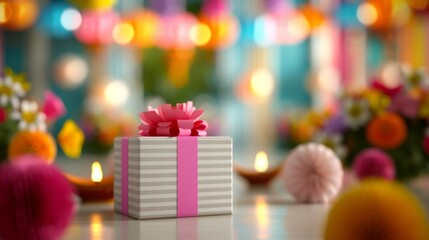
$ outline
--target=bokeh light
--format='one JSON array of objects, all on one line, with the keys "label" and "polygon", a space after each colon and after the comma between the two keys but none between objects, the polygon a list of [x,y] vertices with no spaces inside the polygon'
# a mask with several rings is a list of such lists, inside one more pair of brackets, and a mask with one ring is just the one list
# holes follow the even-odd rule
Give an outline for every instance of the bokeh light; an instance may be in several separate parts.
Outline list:
[{"label": "bokeh light", "polygon": [[81,42],[85,44],[92,45],[98,45],[107,44],[111,43],[112,39],[112,34],[113,28],[117,25],[115,24],[119,21],[119,17],[116,12],[112,11],[83,11],[82,14],[82,22],[79,28],[74,32],[77,39]]},{"label": "bokeh light", "polygon": [[187,49],[192,48],[194,45],[190,37],[190,33],[192,28],[198,23],[196,18],[191,14],[186,12],[182,12],[176,14],[164,16],[160,27],[162,30],[159,34],[157,40],[158,46],[164,49],[172,49],[176,48]]},{"label": "bokeh light", "polygon": [[129,23],[125,22],[120,22],[122,23],[118,23],[113,29],[112,35],[114,42],[116,42],[118,44],[123,45],[127,44],[131,42],[134,36],[134,30],[133,26]]},{"label": "bokeh light", "polygon": [[309,35],[310,31],[310,25],[306,18],[301,14],[295,14],[290,20],[287,24],[287,29],[291,36],[295,38],[295,40],[301,40],[305,38]]},{"label": "bokeh light", "polygon": [[84,59],[78,55],[74,54],[66,54],[57,61],[54,68],[54,73],[55,79],[58,85],[64,88],[72,88],[80,85],[88,76],[89,70],[88,65]]},{"label": "bokeh light", "polygon": [[261,97],[263,98],[267,97],[271,95],[274,89],[274,80],[272,75],[268,70],[264,69],[257,69],[252,75],[250,79],[250,89],[253,95],[257,97]]},{"label": "bokeh light", "polygon": [[111,9],[115,4],[116,4],[117,0],[69,0],[72,4],[81,9],[88,10],[92,10],[103,11]]},{"label": "bokeh light", "polygon": [[378,12],[374,5],[368,2],[361,4],[358,9],[357,14],[359,21],[363,24],[368,26],[374,24],[377,20],[378,16]]},{"label": "bokeh light", "polygon": [[276,30],[276,24],[273,18],[267,15],[263,15],[256,18],[254,24],[254,28],[253,37],[256,44],[260,46],[268,46],[274,43],[275,42]]},{"label": "bokeh light", "polygon": [[151,47],[156,44],[157,36],[158,38],[159,31],[161,31],[160,20],[159,16],[155,12],[145,9],[139,9],[135,11],[124,17],[123,21],[129,23],[133,28],[134,32],[133,37],[128,45],[139,48],[147,48]]},{"label": "bokeh light", "polygon": [[129,89],[127,85],[122,81],[118,80],[114,80],[109,82],[106,86],[104,90],[104,94],[106,102],[109,104],[113,106],[122,106],[127,100],[129,96]]},{"label": "bokeh light", "polygon": [[0,23],[4,23],[8,21],[11,17],[12,16],[12,12],[11,5],[9,3],[5,2],[0,2]]},{"label": "bokeh light", "polygon": [[210,41],[211,35],[212,35],[210,29],[206,24],[200,23],[191,28],[190,35],[190,37],[193,43],[197,46],[202,46],[206,44]]},{"label": "bokeh light", "polygon": [[28,28],[34,23],[37,18],[39,9],[38,8],[38,3],[34,0],[16,0],[12,1],[8,0],[0,0],[0,26],[9,30],[23,30]]},{"label": "bokeh light", "polygon": [[79,28],[82,22],[82,17],[80,13],[76,9],[72,8],[68,8],[63,11],[61,15],[60,21],[63,28],[69,31],[73,31]]}]

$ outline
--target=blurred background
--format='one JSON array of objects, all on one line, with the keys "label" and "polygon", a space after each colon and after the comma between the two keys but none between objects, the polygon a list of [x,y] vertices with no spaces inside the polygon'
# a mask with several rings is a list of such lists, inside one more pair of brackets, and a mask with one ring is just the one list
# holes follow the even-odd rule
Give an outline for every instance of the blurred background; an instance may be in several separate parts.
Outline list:
[{"label": "blurred background", "polygon": [[[2,64],[26,75],[32,86],[30,96],[35,99],[42,99],[44,92],[49,89],[62,99],[68,113],[52,126],[50,131],[56,135],[66,119],[73,119],[85,132],[84,154],[109,154],[115,137],[137,135],[138,113],[147,110],[148,105],[155,107],[162,103],[174,103],[192,100],[197,107],[205,110],[204,119],[209,121],[209,135],[228,135],[234,138],[235,161],[245,165],[251,164],[257,151],[262,150],[275,157],[288,150],[284,132],[289,131],[288,118],[299,118],[309,109],[332,112],[338,108],[336,98],[342,91],[364,88],[372,76],[378,76],[389,83],[403,63],[413,68],[426,68],[429,64],[429,51],[426,40],[429,35],[429,0],[171,0],[0,0],[0,53]],[[305,135],[308,129],[302,128],[297,133]],[[273,162],[280,162],[282,158],[272,157]]]}]

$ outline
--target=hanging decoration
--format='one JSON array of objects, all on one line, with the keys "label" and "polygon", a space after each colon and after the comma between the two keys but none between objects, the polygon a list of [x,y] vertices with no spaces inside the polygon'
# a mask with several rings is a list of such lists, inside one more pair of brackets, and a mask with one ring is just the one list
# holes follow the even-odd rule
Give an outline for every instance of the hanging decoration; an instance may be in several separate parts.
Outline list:
[{"label": "hanging decoration", "polygon": [[38,15],[38,6],[37,1],[33,0],[16,0],[12,1],[8,0],[0,0],[0,27],[9,30],[14,30],[18,31],[20,30],[24,30],[30,27],[35,21]]},{"label": "hanging decoration", "polygon": [[[150,10],[146,9],[139,9],[125,16],[122,20],[120,24],[124,24],[122,26],[123,30],[127,28],[132,29],[132,38],[130,32],[128,32],[129,41],[122,41],[126,45],[138,48],[148,48],[153,46],[157,43],[156,38],[158,36],[160,29],[160,19],[158,15],[154,12]],[[122,39],[126,40],[127,34],[122,33]]]},{"label": "hanging decoration", "polygon": [[157,40],[158,46],[163,49],[190,49],[194,46],[190,36],[191,29],[197,24],[197,20],[192,14],[185,12],[180,12],[168,15],[162,17],[161,24],[161,28],[162,30],[159,34]]},{"label": "hanging decoration", "polygon": [[110,9],[116,4],[117,0],[69,0],[71,3],[80,9],[89,10],[108,10]]},{"label": "hanging decoration", "polygon": [[229,15],[227,3],[225,0],[205,0],[203,4],[201,15],[199,17],[200,22],[197,29],[197,34],[199,34],[198,41],[194,41],[195,44],[204,48],[211,49],[223,48],[229,46],[236,40],[238,33],[239,26],[235,17],[230,14]]},{"label": "hanging decoration", "polygon": [[[266,14],[258,18],[255,22],[255,40],[262,38],[260,32],[265,32],[264,37],[266,42],[270,41],[277,44],[296,44],[302,41],[310,35],[310,22],[302,12],[296,10],[281,0],[269,0],[265,2]],[[263,21],[263,24],[259,24],[259,21]],[[272,37],[268,37],[271,33]]]},{"label": "hanging decoration", "polygon": [[112,32],[114,27],[119,20],[119,17],[117,13],[111,10],[105,11],[82,11],[82,22],[75,32],[75,35],[78,40],[84,44],[91,46],[97,46],[104,45],[108,44],[112,42]]},{"label": "hanging decoration", "polygon": [[297,9],[297,11],[303,15],[307,21],[309,25],[311,31],[313,31],[320,27],[326,20],[326,16],[319,10],[313,6],[309,4],[306,4]]},{"label": "hanging decoration", "polygon": [[198,22],[194,15],[184,11],[184,5],[182,0],[164,0],[160,1],[152,1],[153,8],[157,9],[162,16],[160,24],[160,29],[162,29],[157,36],[157,46],[166,51],[167,71],[167,76],[170,81],[170,84],[176,88],[180,88],[186,86],[189,80],[189,70],[195,54],[194,44],[191,37],[191,29],[196,26]]}]

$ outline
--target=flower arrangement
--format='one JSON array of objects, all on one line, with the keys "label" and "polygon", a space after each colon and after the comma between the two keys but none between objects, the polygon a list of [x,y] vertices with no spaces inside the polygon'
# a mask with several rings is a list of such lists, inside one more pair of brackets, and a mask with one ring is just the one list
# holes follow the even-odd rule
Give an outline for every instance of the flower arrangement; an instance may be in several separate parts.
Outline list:
[{"label": "flower arrangement", "polygon": [[[0,77],[0,160],[26,154],[33,154],[43,158],[46,162],[51,163],[55,160],[57,149],[55,139],[47,130],[47,126],[55,121],[66,113],[66,109],[61,99],[53,93],[49,91],[45,92],[45,98],[42,104],[27,98],[27,94],[32,87],[23,74],[16,74],[10,69],[6,69],[4,77]],[[57,142],[66,156],[75,158],[80,156],[83,139],[83,133],[77,126],[71,130],[67,123],[73,122],[72,120],[68,120],[61,131],[60,136],[68,135],[65,137],[59,137]]]},{"label": "flower arrangement", "polygon": [[[403,73],[399,83],[390,85],[378,79],[373,79],[369,86],[357,92],[345,92],[339,99],[339,106],[338,111],[319,121],[315,121],[308,117],[298,122],[298,126],[306,123],[311,132],[302,139],[294,137],[294,127],[297,123],[291,122],[288,131],[288,140],[293,143],[299,143],[309,141],[321,143],[331,148],[342,160],[344,166],[349,167],[353,166],[356,156],[363,151],[373,147],[389,155],[393,161],[396,172],[396,180],[407,180],[429,172],[429,81],[422,71],[411,71],[407,73]],[[316,115],[312,113],[307,116]]]},{"label": "flower arrangement", "polygon": [[136,135],[135,129],[138,124],[136,120],[133,117],[122,114],[112,114],[107,112],[93,113],[88,112],[84,115],[82,123],[82,127],[85,137],[84,150],[89,153],[96,154],[106,154],[112,150],[114,142],[114,138],[118,136],[132,136]]}]

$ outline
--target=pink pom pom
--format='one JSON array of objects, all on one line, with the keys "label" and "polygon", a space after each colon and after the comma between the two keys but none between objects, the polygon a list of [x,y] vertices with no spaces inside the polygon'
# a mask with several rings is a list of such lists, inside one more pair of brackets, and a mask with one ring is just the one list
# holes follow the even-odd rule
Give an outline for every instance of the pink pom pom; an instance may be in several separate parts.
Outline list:
[{"label": "pink pom pom", "polygon": [[70,223],[74,210],[73,192],[72,187],[60,171],[52,165],[48,165],[36,156],[25,155],[17,158],[13,162],[0,167],[0,239],[9,240],[19,240],[30,239],[35,240],[58,239]]},{"label": "pink pom pom", "polygon": [[383,178],[387,180],[393,180],[395,177],[395,168],[391,158],[387,154],[380,150],[376,148],[371,148],[365,150],[361,152],[356,156],[354,160],[353,169],[355,173],[359,179],[363,179],[369,177],[376,177]]},{"label": "pink pom pom", "polygon": [[342,185],[343,171],[341,163],[339,159],[332,150],[321,144],[311,143],[300,145],[287,156],[282,173],[282,177],[286,188],[295,198],[298,202],[327,202],[333,199],[338,193]]}]

